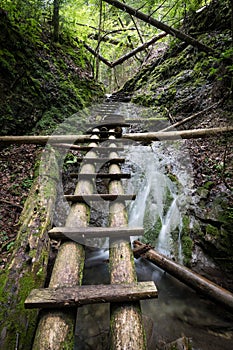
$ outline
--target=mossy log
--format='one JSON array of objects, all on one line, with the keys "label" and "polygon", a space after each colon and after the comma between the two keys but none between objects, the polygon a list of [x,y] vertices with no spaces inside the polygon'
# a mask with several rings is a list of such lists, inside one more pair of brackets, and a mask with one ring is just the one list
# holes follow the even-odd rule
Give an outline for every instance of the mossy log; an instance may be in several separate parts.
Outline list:
[{"label": "mossy log", "polygon": [[5,350],[21,349],[26,350],[31,349],[37,318],[37,311],[24,310],[24,302],[30,291],[33,288],[43,287],[46,276],[50,245],[47,231],[51,228],[57,192],[57,184],[59,177],[58,165],[54,151],[45,150],[42,152],[43,172],[34,181],[19,221],[20,226],[14,249],[12,253],[11,261],[4,271],[1,271],[0,280],[0,349]]},{"label": "mossy log", "polygon": [[[204,295],[211,300],[220,304],[226,308],[229,311],[233,312],[233,294],[227,290],[219,286],[211,281],[200,275],[192,271],[186,267],[179,264],[152,249],[145,251],[142,256],[147,259],[179,280],[200,293]],[[138,241],[134,241],[134,248],[142,248],[146,246],[146,245]]]},{"label": "mossy log", "polygon": [[[142,316],[139,302],[138,302],[124,304],[112,303],[111,306],[111,349],[114,350],[126,349],[130,350],[141,350],[146,348],[146,341],[142,324]],[[131,247],[130,242],[126,240],[116,240],[118,239],[110,241],[110,254],[109,258],[110,268],[110,280],[112,284],[133,283],[137,281],[136,273],[134,263],[134,259]],[[110,223],[110,227],[122,227],[126,226],[128,222],[126,208],[124,203],[115,202],[110,205],[110,214],[109,219]],[[121,181],[110,181],[109,188],[109,194],[122,194],[124,193]],[[109,168],[109,173],[120,173],[121,170],[118,165],[112,164]],[[111,153],[111,157],[115,157],[115,153]]]},{"label": "mossy log", "polygon": [[[75,308],[71,310],[46,310],[41,313],[40,321],[39,321],[33,346],[33,350],[46,350],[51,349],[56,350],[69,349],[73,349],[74,337],[74,329],[77,310]],[[64,287],[70,287],[82,284],[82,280],[85,254],[84,247],[80,244],[70,241],[61,244],[60,248],[58,252],[52,273],[49,285],[50,288]],[[70,212],[66,220],[66,226],[71,227],[86,227],[88,223],[90,214],[90,209],[86,203],[76,203],[71,206]],[[75,195],[86,194],[93,194],[93,187],[91,182],[87,180],[80,180],[77,185],[75,191]],[[84,164],[79,172],[90,173],[95,172],[95,166],[92,164]],[[89,146],[96,147],[96,143],[93,143]],[[88,153],[93,156],[97,155],[93,152]]]}]

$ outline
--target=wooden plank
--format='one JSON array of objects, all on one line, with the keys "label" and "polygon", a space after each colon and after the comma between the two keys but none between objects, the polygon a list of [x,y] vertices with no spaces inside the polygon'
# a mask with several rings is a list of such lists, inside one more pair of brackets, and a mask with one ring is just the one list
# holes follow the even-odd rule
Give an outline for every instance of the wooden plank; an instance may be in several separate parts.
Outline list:
[{"label": "wooden plank", "polygon": [[144,229],[137,227],[133,228],[129,227],[113,227],[115,228],[107,227],[55,227],[48,232],[50,239],[65,239],[69,238],[73,240],[80,238],[95,238],[110,237],[114,238],[136,236],[142,236],[144,233]]},{"label": "wooden plank", "polygon": [[26,309],[37,308],[60,308],[75,307],[83,305],[100,303],[136,301],[137,300],[157,298],[158,296],[158,292],[153,280],[148,282],[141,282],[130,284],[93,285],[77,286],[71,287],[49,288],[33,289],[24,304]]},{"label": "wooden plank", "polygon": [[81,179],[89,179],[102,178],[114,180],[118,180],[122,179],[131,178],[131,174],[129,173],[94,173],[90,174],[86,173],[71,173],[70,176],[72,178],[77,178],[78,176],[79,180]]},{"label": "wooden plank", "polygon": [[123,194],[93,194],[87,195],[89,194],[84,194],[82,195],[64,195],[65,199],[74,203],[77,202],[82,203],[86,203],[90,201],[103,201],[101,200],[109,201],[113,201],[122,202],[128,200],[134,200],[136,199],[136,195],[134,194],[129,195]]},{"label": "wooden plank", "polygon": [[105,127],[109,128],[110,127],[114,127],[118,126],[123,127],[129,127],[131,125],[130,123],[122,122],[122,120],[114,119],[115,118],[111,119],[109,117],[109,120],[104,121],[106,120],[101,121],[97,124],[91,124],[89,123],[85,125],[87,127],[92,129],[94,128]]},{"label": "wooden plank", "polygon": [[123,163],[125,162],[125,158],[121,158],[115,157],[117,158],[95,158],[89,157],[83,156],[85,157],[78,157],[76,158],[77,162],[82,162],[104,163],[102,164],[109,163]]}]

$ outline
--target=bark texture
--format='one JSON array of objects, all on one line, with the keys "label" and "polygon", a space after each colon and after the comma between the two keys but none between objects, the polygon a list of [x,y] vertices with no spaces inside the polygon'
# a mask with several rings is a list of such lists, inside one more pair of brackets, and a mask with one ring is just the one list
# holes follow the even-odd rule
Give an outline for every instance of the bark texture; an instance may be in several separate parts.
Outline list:
[{"label": "bark texture", "polygon": [[[142,318],[139,301],[138,302],[123,304],[111,303],[111,350],[118,350],[127,349],[130,350],[139,350],[146,349],[146,342],[142,322]],[[116,240],[111,242],[110,249],[110,255],[109,259],[110,265],[110,275],[111,283],[117,284],[126,283],[133,283],[137,280],[132,250],[129,241],[123,240]],[[110,205],[110,227],[119,227],[126,226],[128,222],[126,208],[124,203],[115,202]],[[120,181],[111,181],[109,187],[109,194],[122,194],[124,193],[122,185]],[[111,164],[109,168],[109,173],[120,173],[121,171],[118,165]],[[111,157],[115,157],[115,153],[111,153]]]},{"label": "bark texture", "polygon": [[[72,310],[68,310],[60,311],[59,309],[52,311],[48,310],[43,312],[39,323],[37,329],[35,340],[33,346],[33,350],[61,350],[65,348],[72,349],[74,340],[74,330],[76,315],[76,309]],[[70,241],[62,244],[58,252],[58,253],[50,280],[49,287],[53,288],[65,286],[71,286],[80,285],[82,282],[82,273],[84,264],[85,252],[83,246],[74,242]],[[75,203],[72,206],[66,221],[66,226],[73,227],[86,227],[89,219],[89,207],[84,203]],[[86,180],[82,180],[78,182],[75,190],[75,194],[78,195],[82,193],[90,194],[94,191],[91,182]],[[95,172],[95,166],[92,164],[84,164],[81,169],[81,172]],[[96,147],[96,143],[91,144],[91,146]],[[90,153],[90,155],[95,156],[94,152]]]},{"label": "bark texture", "polygon": [[[143,254],[143,257],[149,260],[184,283],[207,297],[211,300],[220,304],[233,313],[233,294],[225,289],[219,286],[198,274],[183,266],[169,259],[165,256],[159,253],[152,249],[151,249]],[[139,241],[135,241],[133,246],[143,248],[145,245]]]},{"label": "bark texture", "polygon": [[24,310],[24,301],[32,288],[36,288],[43,287],[46,276],[50,244],[49,246],[48,230],[51,228],[57,191],[57,183],[59,178],[59,174],[56,157],[54,151],[43,151],[42,156],[44,166],[42,174],[36,178],[24,206],[24,209],[20,218],[21,225],[18,234],[16,242],[16,246],[12,254],[12,258],[9,265],[6,270],[1,272],[0,279],[0,299],[1,303],[0,312],[0,348],[3,350],[11,350],[16,349],[21,350],[27,350],[31,349],[37,318],[37,311]]}]

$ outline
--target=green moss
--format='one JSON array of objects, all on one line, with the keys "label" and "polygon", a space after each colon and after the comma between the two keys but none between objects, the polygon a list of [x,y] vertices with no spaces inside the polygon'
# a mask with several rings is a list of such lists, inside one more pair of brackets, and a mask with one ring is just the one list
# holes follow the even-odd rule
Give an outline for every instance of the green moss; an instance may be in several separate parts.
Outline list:
[{"label": "green moss", "polygon": [[206,227],[206,234],[210,235],[216,238],[219,236],[219,231],[217,227],[213,226],[210,224],[209,223]]},{"label": "green moss", "polygon": [[183,236],[185,237],[182,237],[182,250],[184,258],[183,263],[184,261],[184,265],[189,266],[192,256],[193,242],[191,238],[187,236]]}]

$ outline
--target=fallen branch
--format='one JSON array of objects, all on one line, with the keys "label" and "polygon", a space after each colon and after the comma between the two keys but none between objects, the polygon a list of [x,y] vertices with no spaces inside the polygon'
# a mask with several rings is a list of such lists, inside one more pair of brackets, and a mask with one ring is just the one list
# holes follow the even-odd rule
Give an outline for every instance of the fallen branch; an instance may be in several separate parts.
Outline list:
[{"label": "fallen branch", "polygon": [[220,104],[220,102],[216,102],[218,103],[213,104],[205,109],[194,114],[184,119],[169,126],[161,130],[162,132],[170,130],[186,123],[200,116],[208,111],[212,109]]},{"label": "fallen branch", "polygon": [[116,60],[117,61],[112,62],[112,67],[114,67],[118,65],[123,63],[125,61],[133,56],[135,56],[137,53],[142,51],[149,47],[149,46],[153,44],[167,35],[167,33],[161,33],[153,38],[149,41],[141,45],[125,55]]},{"label": "fallen branch", "polygon": [[[213,301],[218,303],[225,307],[230,311],[233,312],[233,294],[225,289],[212,282],[204,277],[177,263],[152,249],[150,249],[143,254],[143,257],[149,260],[156,265],[165,271],[169,273],[179,280],[202,294],[206,296]],[[134,246],[137,250],[140,246],[141,247],[147,246],[139,241],[134,241]]]},{"label": "fallen branch", "polygon": [[151,25],[166,32],[166,33],[171,35],[183,41],[192,46],[197,48],[202,51],[212,55],[217,52],[213,49],[190,36],[180,31],[161,22],[143,13],[138,10],[131,7],[117,0],[103,0],[106,2],[120,9],[129,14],[134,16]]},{"label": "fallen branch", "polygon": [[101,61],[107,65],[108,67],[112,68],[112,66],[111,62],[110,62],[102,56],[92,48],[88,45],[82,41],[81,41],[83,45],[90,53],[96,57]]}]

